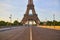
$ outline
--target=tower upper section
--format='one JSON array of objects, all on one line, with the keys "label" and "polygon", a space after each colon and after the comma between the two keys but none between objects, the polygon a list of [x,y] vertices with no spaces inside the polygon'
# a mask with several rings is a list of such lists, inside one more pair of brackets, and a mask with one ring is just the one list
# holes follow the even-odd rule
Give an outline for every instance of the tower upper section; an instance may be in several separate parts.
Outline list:
[{"label": "tower upper section", "polygon": [[28,0],[28,4],[33,4],[33,0]]}]

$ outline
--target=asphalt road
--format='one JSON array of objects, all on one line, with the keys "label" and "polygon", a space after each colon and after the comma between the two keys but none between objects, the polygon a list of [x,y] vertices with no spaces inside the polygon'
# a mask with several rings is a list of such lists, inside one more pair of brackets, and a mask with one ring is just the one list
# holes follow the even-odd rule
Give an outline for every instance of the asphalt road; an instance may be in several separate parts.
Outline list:
[{"label": "asphalt road", "polygon": [[37,27],[32,27],[32,32],[33,40],[60,40],[60,30],[55,30],[43,28]]},{"label": "asphalt road", "polygon": [[0,32],[0,40],[30,40],[30,36],[29,33],[30,35],[29,28],[30,27],[18,27],[14,29],[11,28],[11,30],[8,30]]},{"label": "asphalt road", "polygon": [[30,27],[24,26],[20,27],[12,28],[11,29],[3,31],[0,31],[0,40],[60,40],[60,30],[55,30],[43,28],[31,26]]}]

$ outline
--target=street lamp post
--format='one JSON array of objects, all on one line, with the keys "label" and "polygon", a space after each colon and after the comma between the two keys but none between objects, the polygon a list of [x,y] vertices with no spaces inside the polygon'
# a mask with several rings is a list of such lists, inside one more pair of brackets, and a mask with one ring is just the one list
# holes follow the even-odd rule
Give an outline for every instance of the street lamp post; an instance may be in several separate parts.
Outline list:
[{"label": "street lamp post", "polygon": [[53,23],[55,29],[55,14],[53,14]]},{"label": "street lamp post", "polygon": [[11,13],[9,19],[10,17],[10,23],[12,23],[12,15]]},{"label": "street lamp post", "polygon": [[11,13],[9,18],[10,20],[10,25],[11,27],[12,19],[12,15]]}]

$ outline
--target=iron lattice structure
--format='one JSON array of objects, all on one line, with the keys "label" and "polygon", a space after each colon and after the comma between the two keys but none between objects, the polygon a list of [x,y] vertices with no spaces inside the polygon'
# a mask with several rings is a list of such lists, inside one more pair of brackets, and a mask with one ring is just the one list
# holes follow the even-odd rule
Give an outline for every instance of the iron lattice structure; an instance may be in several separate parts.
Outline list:
[{"label": "iron lattice structure", "polygon": [[[35,11],[34,7],[33,0],[28,0],[28,3],[26,13],[25,13],[23,18],[21,22],[22,23],[24,24],[28,21],[35,21],[35,22],[38,26],[40,23],[40,21]],[[32,10],[32,14],[29,14],[29,11]]]}]

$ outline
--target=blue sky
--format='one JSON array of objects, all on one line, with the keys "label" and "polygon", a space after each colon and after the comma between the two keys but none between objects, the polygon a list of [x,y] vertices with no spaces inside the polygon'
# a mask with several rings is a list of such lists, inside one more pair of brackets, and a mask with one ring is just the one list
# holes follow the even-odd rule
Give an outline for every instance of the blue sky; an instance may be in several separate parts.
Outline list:
[{"label": "blue sky", "polygon": [[[9,17],[11,13],[12,15],[12,21],[17,20],[18,18],[18,22],[19,20],[20,22],[23,17],[26,11],[28,0],[0,0],[0,20],[9,21]],[[34,2],[36,13],[37,13],[40,20],[40,21],[53,20],[53,14],[55,14],[55,20],[60,21],[60,0],[34,0]]]}]

